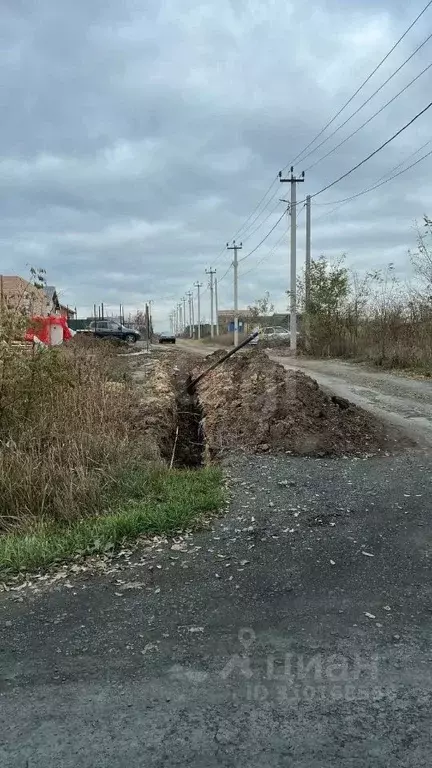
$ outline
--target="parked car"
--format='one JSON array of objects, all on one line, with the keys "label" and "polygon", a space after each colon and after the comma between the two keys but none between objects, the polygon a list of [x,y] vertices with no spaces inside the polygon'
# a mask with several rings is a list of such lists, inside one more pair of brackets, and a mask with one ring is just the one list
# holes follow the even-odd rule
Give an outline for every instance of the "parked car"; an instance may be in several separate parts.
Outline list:
[{"label": "parked car", "polygon": [[169,332],[162,332],[159,337],[159,344],[168,343],[175,344],[176,340],[176,338],[174,334]]},{"label": "parked car", "polygon": [[259,331],[259,336],[255,337],[250,343],[252,344],[256,344],[260,341],[271,341],[275,342],[280,341],[290,341],[290,331],[282,326],[275,326],[273,327],[266,327],[258,329]]},{"label": "parked car", "polygon": [[114,321],[108,320],[98,320],[90,322],[89,331],[99,338],[116,339],[124,341],[128,343],[136,343],[141,337],[140,333],[136,330],[125,326]]}]

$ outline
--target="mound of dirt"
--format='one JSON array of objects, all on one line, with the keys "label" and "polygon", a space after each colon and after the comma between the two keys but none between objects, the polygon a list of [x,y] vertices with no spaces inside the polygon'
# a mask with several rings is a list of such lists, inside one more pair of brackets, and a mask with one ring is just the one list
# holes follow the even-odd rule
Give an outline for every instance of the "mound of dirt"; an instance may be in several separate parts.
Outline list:
[{"label": "mound of dirt", "polygon": [[[203,416],[203,430],[210,455],[215,456],[226,450],[237,448],[255,451],[284,451],[300,455],[329,456],[376,454],[395,449],[395,438],[388,435],[388,428],[365,411],[343,399],[325,394],[313,379],[298,371],[287,371],[281,365],[270,360],[264,352],[248,350],[237,354],[205,377],[197,387],[197,393]],[[219,352],[207,358],[194,372],[195,377],[219,356]]]}]

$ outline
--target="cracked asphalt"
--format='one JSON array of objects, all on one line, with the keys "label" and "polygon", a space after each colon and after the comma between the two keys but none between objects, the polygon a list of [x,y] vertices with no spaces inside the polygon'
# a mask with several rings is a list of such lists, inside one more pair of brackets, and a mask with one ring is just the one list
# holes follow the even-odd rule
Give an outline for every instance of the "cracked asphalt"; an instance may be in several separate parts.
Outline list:
[{"label": "cracked asphalt", "polygon": [[432,458],[419,452],[393,457],[324,460],[284,456],[236,457],[227,462],[231,497],[228,510],[206,530],[182,539],[143,545],[130,557],[119,556],[101,573],[67,571],[56,583],[10,591],[0,594],[0,765],[9,768],[118,768],[125,766],[223,766],[323,768],[418,767],[430,765],[431,743],[432,653],[431,524]]}]

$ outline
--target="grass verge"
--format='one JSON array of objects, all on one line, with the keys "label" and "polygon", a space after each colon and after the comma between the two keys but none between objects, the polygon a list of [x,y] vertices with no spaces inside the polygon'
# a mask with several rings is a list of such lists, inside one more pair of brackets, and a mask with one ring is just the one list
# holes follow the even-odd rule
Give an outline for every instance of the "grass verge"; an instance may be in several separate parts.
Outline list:
[{"label": "grass verge", "polygon": [[214,512],[222,505],[223,493],[221,470],[214,468],[206,468],[198,471],[188,470],[169,471],[164,469],[142,472],[133,472],[126,475],[118,486],[116,498],[112,499],[111,507],[105,514],[65,524],[41,521],[25,533],[11,533],[0,537],[0,577],[23,571],[44,567],[79,556],[108,552],[114,550],[124,539],[132,539],[141,534],[172,534],[198,523],[205,513]]}]

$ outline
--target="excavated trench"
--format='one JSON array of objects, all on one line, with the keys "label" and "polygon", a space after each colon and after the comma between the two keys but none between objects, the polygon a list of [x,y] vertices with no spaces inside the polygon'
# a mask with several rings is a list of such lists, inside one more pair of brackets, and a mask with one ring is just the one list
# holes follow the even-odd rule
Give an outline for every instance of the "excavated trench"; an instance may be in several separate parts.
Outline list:
[{"label": "excavated trench", "polygon": [[[288,371],[258,350],[246,350],[224,362],[201,381],[192,395],[188,391],[188,383],[220,356],[220,351],[200,361],[195,357],[182,353],[171,353],[153,362],[150,380],[150,400],[152,407],[147,409],[147,422],[162,459],[174,467],[200,468],[208,458],[218,460],[231,451],[265,452],[316,457],[381,455],[398,452],[406,447],[406,441],[371,414],[345,400],[325,393],[313,379],[298,371]],[[157,385],[151,389],[151,376]]]},{"label": "excavated trench", "polygon": [[203,414],[196,394],[188,394],[187,389],[189,381],[189,377],[181,377],[181,381],[177,381],[176,392],[177,424],[178,432],[176,431],[177,440],[173,466],[178,467],[198,468],[202,466],[204,453],[205,443],[202,425]]}]

